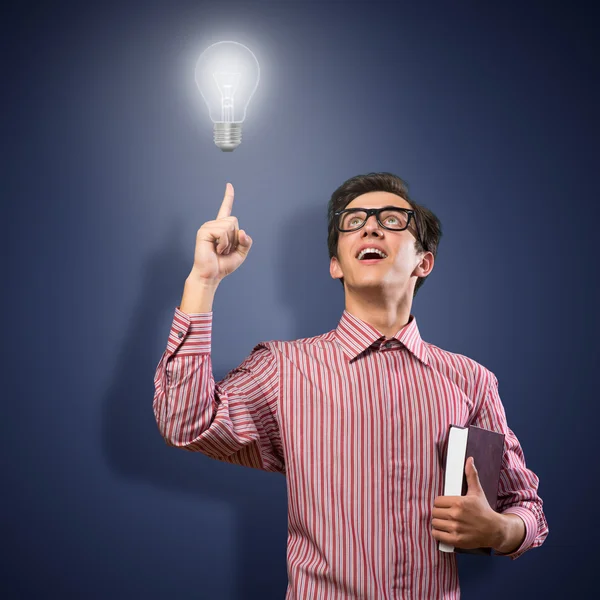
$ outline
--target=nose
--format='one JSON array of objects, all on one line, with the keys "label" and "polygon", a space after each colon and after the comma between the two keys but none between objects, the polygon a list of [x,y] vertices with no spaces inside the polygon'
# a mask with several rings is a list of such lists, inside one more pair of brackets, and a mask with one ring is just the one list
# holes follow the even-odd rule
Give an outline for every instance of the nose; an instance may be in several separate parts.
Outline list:
[{"label": "nose", "polygon": [[375,215],[370,215],[367,219],[362,229],[363,233],[363,236],[367,236],[371,234],[383,235],[382,229],[377,220]]}]

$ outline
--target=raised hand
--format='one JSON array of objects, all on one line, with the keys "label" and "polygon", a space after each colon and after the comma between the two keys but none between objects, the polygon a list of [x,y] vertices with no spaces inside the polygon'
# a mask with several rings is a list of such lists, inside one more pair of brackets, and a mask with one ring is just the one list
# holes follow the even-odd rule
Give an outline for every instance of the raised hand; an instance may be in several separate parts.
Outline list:
[{"label": "raised hand", "polygon": [[206,222],[201,226],[197,233],[193,267],[189,277],[207,283],[219,283],[222,279],[236,270],[245,260],[252,245],[252,240],[244,230],[240,230],[237,218],[231,215],[234,199],[234,187],[227,182],[224,198],[215,220]]}]

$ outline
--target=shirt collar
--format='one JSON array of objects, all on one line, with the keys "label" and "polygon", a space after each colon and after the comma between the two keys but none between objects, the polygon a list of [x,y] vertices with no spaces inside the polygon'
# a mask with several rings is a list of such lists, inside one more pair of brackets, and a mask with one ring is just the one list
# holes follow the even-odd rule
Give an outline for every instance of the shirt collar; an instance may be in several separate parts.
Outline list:
[{"label": "shirt collar", "polygon": [[[335,331],[337,340],[350,362],[377,341],[386,337],[374,327],[344,310],[343,314]],[[429,353],[425,343],[421,338],[415,317],[411,314],[408,323],[398,332],[393,337],[400,342],[417,358],[426,365],[429,365]]]}]

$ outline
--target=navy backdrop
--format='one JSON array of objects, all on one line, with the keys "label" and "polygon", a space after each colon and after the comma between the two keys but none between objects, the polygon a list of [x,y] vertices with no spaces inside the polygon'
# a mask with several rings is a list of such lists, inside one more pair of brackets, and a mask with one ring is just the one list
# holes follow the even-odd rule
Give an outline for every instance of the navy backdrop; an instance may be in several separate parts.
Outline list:
[{"label": "navy backdrop", "polygon": [[[476,359],[497,375],[510,426],[520,439],[529,465],[539,476],[550,532],[545,545],[517,559],[459,557],[463,598],[590,597],[572,590],[596,582],[598,462],[594,459],[598,405],[598,268],[594,240],[597,227],[598,117],[595,24],[583,5],[573,1],[559,11],[537,4],[374,2],[90,2],[6,5],[3,10],[2,175],[4,325],[2,403],[3,483],[1,597],[119,598],[282,599],[286,588],[286,498],[284,478],[166,447],[152,414],[153,378],[192,261],[196,230],[217,213],[227,180],[236,186],[235,215],[255,240],[248,261],[220,286],[215,303],[213,362],[217,380],[242,361],[259,341],[311,336],[334,328],[343,310],[343,288],[329,278],[326,242],[326,202],[334,189],[353,174],[388,170],[408,180],[413,197],[439,214],[445,231],[433,273],[412,307],[425,340]],[[224,154],[212,142],[212,124],[192,77],[196,58],[207,45],[223,39],[236,39],[253,49],[262,67],[261,83],[249,107],[240,148]]]}]

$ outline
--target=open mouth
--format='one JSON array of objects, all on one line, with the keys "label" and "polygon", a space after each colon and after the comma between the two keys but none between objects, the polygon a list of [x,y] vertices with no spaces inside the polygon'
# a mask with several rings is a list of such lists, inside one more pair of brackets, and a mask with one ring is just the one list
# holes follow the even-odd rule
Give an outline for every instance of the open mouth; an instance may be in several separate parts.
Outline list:
[{"label": "open mouth", "polygon": [[376,263],[383,260],[388,257],[384,252],[378,249],[374,248],[366,248],[361,251],[356,257],[359,261],[367,264]]}]

